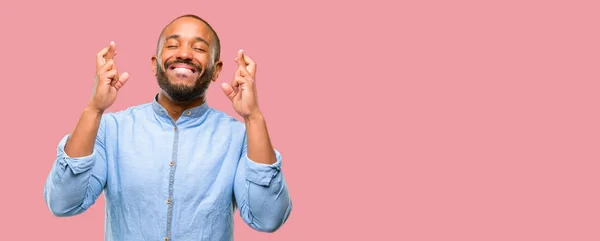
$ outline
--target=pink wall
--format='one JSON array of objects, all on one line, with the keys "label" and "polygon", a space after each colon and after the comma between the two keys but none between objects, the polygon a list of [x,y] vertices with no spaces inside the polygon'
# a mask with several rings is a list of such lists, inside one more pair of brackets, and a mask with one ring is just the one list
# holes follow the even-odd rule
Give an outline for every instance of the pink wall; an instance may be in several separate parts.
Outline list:
[{"label": "pink wall", "polygon": [[[351,3],[347,1],[142,1],[23,1],[3,1],[0,8],[2,91],[1,141],[2,165],[0,169],[2,239],[80,241],[89,234],[103,240],[103,199],[83,215],[63,219],[52,217],[42,198],[43,184],[55,157],[57,141],[73,128],[91,92],[95,68],[95,53],[111,41],[117,42],[119,69],[132,75],[110,112],[152,100],[157,88],[150,61],[160,29],[174,17],[189,12],[206,18],[221,35],[225,65],[219,80],[230,81],[233,76],[235,52],[242,47],[258,64],[257,83],[261,107],[267,118],[273,142],[284,156],[284,169],[295,207],[287,224],[273,235],[254,232],[236,217],[236,240],[293,241],[322,240],[546,240],[599,240],[600,210],[598,190],[600,154],[599,10],[598,1],[368,1]],[[209,105],[237,116],[217,83],[209,89]]]}]

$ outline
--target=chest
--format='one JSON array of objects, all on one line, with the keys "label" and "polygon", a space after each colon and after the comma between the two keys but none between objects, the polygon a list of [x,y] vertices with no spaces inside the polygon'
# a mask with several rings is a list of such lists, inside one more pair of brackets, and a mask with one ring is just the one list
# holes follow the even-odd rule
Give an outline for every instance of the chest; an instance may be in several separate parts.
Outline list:
[{"label": "chest", "polygon": [[242,149],[243,141],[227,130],[216,131],[202,128],[155,129],[151,130],[140,127],[133,127],[123,130],[106,142],[112,144],[107,146],[107,162],[108,168],[106,190],[107,197],[126,202],[130,196],[132,200],[163,200],[173,198],[187,202],[201,202],[209,197],[214,198],[227,198],[232,196],[234,179]]}]

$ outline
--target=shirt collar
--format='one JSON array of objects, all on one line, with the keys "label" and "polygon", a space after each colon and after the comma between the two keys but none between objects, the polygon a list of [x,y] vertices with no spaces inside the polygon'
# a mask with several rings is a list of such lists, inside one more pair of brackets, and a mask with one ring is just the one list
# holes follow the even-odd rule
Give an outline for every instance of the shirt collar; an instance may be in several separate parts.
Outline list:
[{"label": "shirt collar", "polygon": [[[181,117],[197,118],[202,116],[209,108],[209,107],[206,101],[202,104],[202,105],[185,110],[182,114]],[[158,115],[163,117],[170,118],[167,111],[166,110],[163,106],[158,103],[158,93],[153,99],[152,103],[152,107],[155,113]]]}]

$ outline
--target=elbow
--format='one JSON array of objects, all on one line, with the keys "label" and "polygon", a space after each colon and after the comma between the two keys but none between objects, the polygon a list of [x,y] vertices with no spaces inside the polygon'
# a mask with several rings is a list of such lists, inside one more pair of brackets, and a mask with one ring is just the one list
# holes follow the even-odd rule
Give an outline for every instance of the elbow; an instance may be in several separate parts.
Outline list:
[{"label": "elbow", "polygon": [[47,205],[49,210],[53,216],[58,217],[69,217],[74,215],[73,211],[72,213],[73,208],[71,208],[65,205],[61,205],[59,200],[58,202],[53,200],[47,200]]},{"label": "elbow", "polygon": [[48,204],[49,210],[53,216],[58,217],[71,217],[76,215],[83,211],[84,210],[80,207],[71,207],[63,205],[62,206],[58,205],[49,205]]},{"label": "elbow", "polygon": [[282,223],[270,222],[272,223],[262,223],[260,224],[261,225],[255,224],[253,228],[256,230],[260,232],[269,233],[273,233],[280,229],[280,227],[284,224]]},{"label": "elbow", "polygon": [[273,217],[269,219],[262,220],[259,222],[257,222],[254,228],[255,230],[266,233],[273,233],[280,229],[286,222],[288,219],[291,213],[292,208],[291,201],[285,210],[285,211],[276,216]]},{"label": "elbow", "polygon": [[72,215],[67,212],[66,212],[59,210],[50,209],[50,213],[51,212],[53,216],[58,217],[69,217],[74,216]]},{"label": "elbow", "polygon": [[51,214],[56,217],[70,217],[75,215],[79,213],[81,209],[81,205],[69,205],[68,203],[61,199],[56,197],[52,197],[52,196],[45,193],[45,201],[48,208]]},{"label": "elbow", "polygon": [[278,230],[281,226],[282,225],[276,225],[272,226],[268,226],[263,228],[258,229],[258,231],[266,233],[273,233]]},{"label": "elbow", "polygon": [[280,229],[280,228],[283,224],[283,222],[271,222],[269,223],[264,223],[260,226],[255,229],[258,230],[258,231],[266,233],[273,233]]}]

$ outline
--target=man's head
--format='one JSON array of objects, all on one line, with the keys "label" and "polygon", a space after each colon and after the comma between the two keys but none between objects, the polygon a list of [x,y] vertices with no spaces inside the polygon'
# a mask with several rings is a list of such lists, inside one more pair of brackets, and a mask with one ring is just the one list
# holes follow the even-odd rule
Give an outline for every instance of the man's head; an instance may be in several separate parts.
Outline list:
[{"label": "man's head", "polygon": [[152,57],[153,72],[157,79],[160,88],[172,99],[179,102],[186,102],[205,96],[206,91],[211,81],[216,81],[222,67],[222,63],[220,60],[220,42],[217,34],[207,22],[200,18],[194,15],[184,15],[177,18],[167,25],[161,33],[157,44],[156,55]]}]

